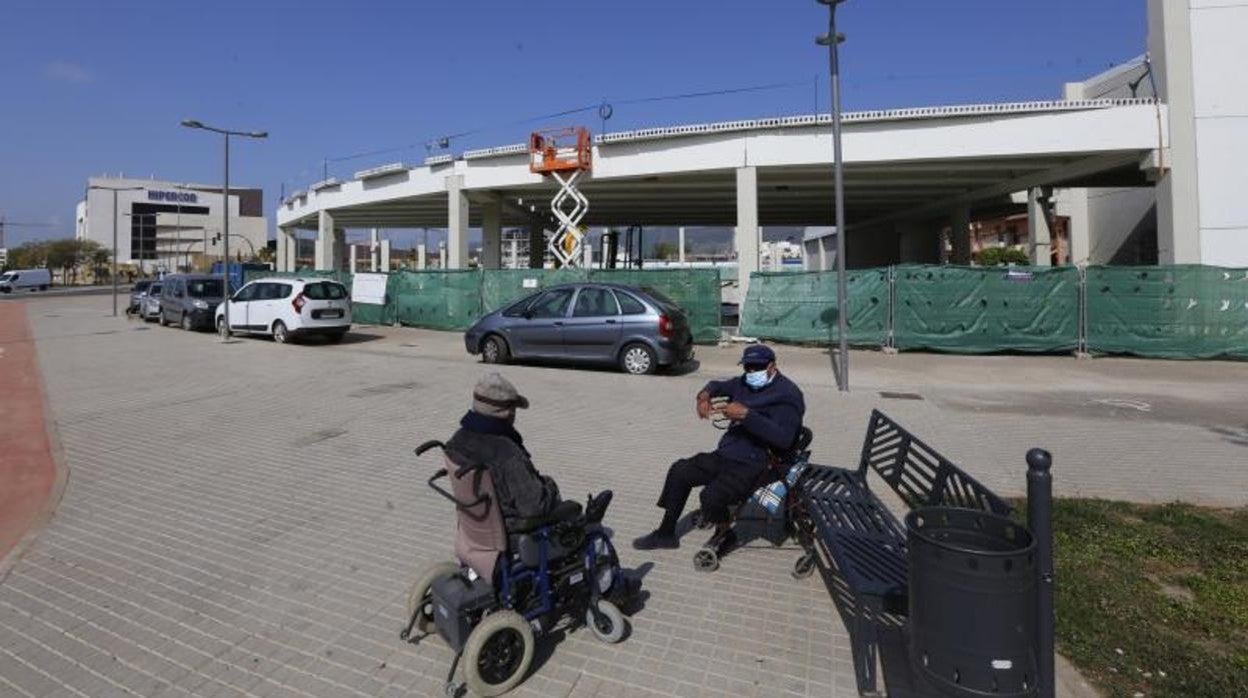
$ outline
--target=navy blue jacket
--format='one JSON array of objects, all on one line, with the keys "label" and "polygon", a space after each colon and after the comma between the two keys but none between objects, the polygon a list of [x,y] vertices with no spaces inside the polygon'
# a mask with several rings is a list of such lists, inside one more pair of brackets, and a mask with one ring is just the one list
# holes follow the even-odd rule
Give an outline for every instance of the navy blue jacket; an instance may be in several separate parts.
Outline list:
[{"label": "navy blue jacket", "polygon": [[727,397],[748,407],[749,411],[745,419],[739,422],[734,422],[721,438],[716,453],[724,458],[753,465],[767,465],[770,451],[785,451],[793,445],[801,428],[805,409],[803,395],[797,385],[778,372],[768,385],[756,391],[749,387],[742,376],[722,381],[710,381],[704,389],[712,398]]}]

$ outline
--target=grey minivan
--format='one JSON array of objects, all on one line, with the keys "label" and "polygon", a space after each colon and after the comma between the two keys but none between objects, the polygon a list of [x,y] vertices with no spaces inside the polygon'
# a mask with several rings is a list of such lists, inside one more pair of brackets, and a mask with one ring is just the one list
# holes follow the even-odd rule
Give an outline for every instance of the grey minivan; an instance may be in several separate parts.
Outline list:
[{"label": "grey minivan", "polygon": [[212,328],[215,309],[224,300],[224,286],[222,277],[218,275],[196,274],[175,274],[167,276],[163,279],[160,299],[160,310],[158,318],[161,325],[176,324],[186,330]]},{"label": "grey minivan", "polygon": [[614,363],[629,374],[649,374],[663,367],[678,366],[693,357],[692,335],[686,313],[672,301],[654,289],[603,283],[577,283],[553,286],[509,305],[482,318],[464,333],[466,349],[471,354],[480,354],[485,363],[504,363],[512,359],[532,359],[572,363]]}]

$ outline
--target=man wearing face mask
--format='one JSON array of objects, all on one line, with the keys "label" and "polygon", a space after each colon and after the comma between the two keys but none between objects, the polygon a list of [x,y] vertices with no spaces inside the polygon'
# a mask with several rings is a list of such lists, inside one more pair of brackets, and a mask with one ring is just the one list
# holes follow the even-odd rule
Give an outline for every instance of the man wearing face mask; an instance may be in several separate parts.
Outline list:
[{"label": "man wearing face mask", "polygon": [[[753,345],[746,348],[740,363],[745,368],[742,376],[708,383],[696,396],[696,412],[701,420],[716,416],[729,420],[730,424],[714,452],[702,453],[674,462],[669,470],[657,505],[666,511],[657,530],[633,541],[634,547],[640,550],[679,548],[676,526],[693,486],[703,486],[700,496],[704,520],[715,525],[721,541],[731,536],[730,506],[748,496],[769,464],[771,453],[787,451],[794,443],[800,430],[804,413],[804,398],[800,389],[777,370],[775,353],[767,346]],[[720,407],[713,407],[712,401],[728,402]]]},{"label": "man wearing face mask", "polygon": [[460,421],[461,427],[446,444],[446,451],[451,460],[460,465],[486,465],[491,473],[500,512],[508,525],[519,519],[547,516],[560,502],[559,490],[555,482],[537,471],[521,436],[514,426],[517,409],[528,409],[529,402],[513,385],[498,373],[490,373],[483,377],[474,388],[471,408]]}]

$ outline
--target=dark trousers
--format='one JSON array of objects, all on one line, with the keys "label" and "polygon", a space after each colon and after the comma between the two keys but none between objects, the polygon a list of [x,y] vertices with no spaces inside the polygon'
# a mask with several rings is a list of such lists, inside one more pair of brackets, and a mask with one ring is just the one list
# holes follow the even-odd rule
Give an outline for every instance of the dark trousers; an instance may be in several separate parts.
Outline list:
[{"label": "dark trousers", "polygon": [[693,487],[703,486],[700,496],[702,513],[706,521],[718,524],[730,521],[730,507],[742,501],[750,494],[764,469],[766,464],[749,464],[723,458],[714,453],[700,453],[691,457],[674,462],[669,469],[662,491],[657,504],[666,511],[661,531],[668,534],[674,533],[675,524],[681,515]]}]

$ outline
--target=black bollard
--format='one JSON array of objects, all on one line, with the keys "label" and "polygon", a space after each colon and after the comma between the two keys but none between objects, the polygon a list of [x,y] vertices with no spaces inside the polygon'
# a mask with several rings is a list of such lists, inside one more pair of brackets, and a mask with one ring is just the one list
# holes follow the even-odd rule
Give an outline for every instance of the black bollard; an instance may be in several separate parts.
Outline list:
[{"label": "black bollard", "polygon": [[1027,451],[1027,522],[1035,542],[1035,561],[1037,604],[1036,640],[1039,696],[1043,698],[1055,698],[1054,586],[1054,576],[1052,550],[1052,477],[1050,472],[1052,457],[1048,451],[1038,448]]}]

